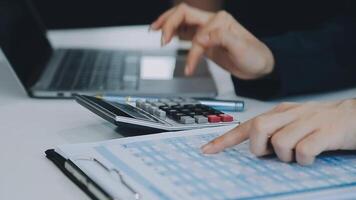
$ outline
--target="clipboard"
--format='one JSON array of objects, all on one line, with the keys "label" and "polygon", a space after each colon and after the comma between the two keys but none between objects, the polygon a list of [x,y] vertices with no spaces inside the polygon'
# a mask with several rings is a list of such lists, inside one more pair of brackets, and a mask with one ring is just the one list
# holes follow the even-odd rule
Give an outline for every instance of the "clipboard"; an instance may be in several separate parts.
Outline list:
[{"label": "clipboard", "polygon": [[[74,183],[85,193],[93,200],[120,200],[120,198],[114,197],[112,196],[106,191],[96,183],[88,176],[77,166],[69,159],[67,159],[62,156],[53,149],[48,149],[50,150],[45,151],[46,157],[51,161]],[[119,171],[114,170],[118,175],[122,184],[133,194],[133,199],[140,200],[140,194],[133,188],[128,184],[124,180]],[[107,171],[109,172],[114,171],[108,168],[102,163],[98,160],[94,158],[87,158],[103,167]]]},{"label": "clipboard", "polygon": [[[287,166],[273,158],[254,158],[249,151],[247,142],[212,157],[208,157],[199,154],[199,147],[204,143],[228,130],[228,128],[219,128],[179,132],[172,132],[143,136],[124,138],[106,141],[82,144],[66,144],[46,151],[46,156],[70,179],[90,197],[95,200],[140,199],[201,199],[205,197],[212,199],[217,196],[222,199],[289,198],[323,198],[330,199],[330,195],[336,198],[344,197],[350,199],[355,196],[356,180],[355,167],[356,155],[350,152],[339,155],[333,152],[318,157],[314,167],[302,168],[294,163]],[[249,182],[244,180],[254,180],[262,176],[261,182]],[[257,194],[255,189],[249,189],[256,185],[261,192]],[[235,185],[231,186],[230,179],[234,179]],[[209,162],[209,168],[201,164]],[[264,193],[266,184],[270,190]],[[204,176],[212,173],[212,178]],[[183,186],[190,186],[189,191]],[[204,193],[199,189],[204,187]],[[181,167],[172,167],[172,162],[176,166]],[[198,192],[188,193],[193,190]],[[330,170],[330,167],[337,170]],[[297,185],[300,189],[295,189]],[[231,195],[226,198],[227,194]]]}]

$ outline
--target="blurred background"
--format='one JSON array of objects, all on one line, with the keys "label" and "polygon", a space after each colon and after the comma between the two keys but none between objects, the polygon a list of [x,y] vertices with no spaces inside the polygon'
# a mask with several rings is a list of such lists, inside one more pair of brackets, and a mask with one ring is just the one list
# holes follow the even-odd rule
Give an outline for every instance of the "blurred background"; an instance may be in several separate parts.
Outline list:
[{"label": "blurred background", "polygon": [[171,6],[172,2],[169,0],[102,0],[96,0],[32,0],[37,8],[47,28],[52,29],[82,28],[87,27],[115,26],[120,25],[130,25],[149,24],[163,12]]},{"label": "blurred background", "polygon": [[[151,24],[150,23],[174,4],[183,0],[88,0],[32,0],[37,8],[44,22],[48,29],[62,29],[110,26]],[[280,34],[287,30],[296,30],[311,27],[333,16],[338,11],[337,4],[331,0],[302,0],[296,1],[274,0],[263,1],[259,0],[185,0],[183,1],[211,10],[211,5],[223,8],[235,16],[240,23],[257,36],[264,36]],[[320,14],[315,15],[316,11]]]}]

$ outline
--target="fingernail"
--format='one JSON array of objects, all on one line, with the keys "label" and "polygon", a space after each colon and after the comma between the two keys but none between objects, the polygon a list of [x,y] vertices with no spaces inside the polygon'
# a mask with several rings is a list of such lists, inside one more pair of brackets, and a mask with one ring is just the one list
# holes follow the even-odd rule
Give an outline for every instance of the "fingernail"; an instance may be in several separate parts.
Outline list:
[{"label": "fingernail", "polygon": [[211,143],[207,143],[209,144],[206,144],[203,146],[201,148],[202,153],[207,154],[213,153],[213,144]]},{"label": "fingernail", "polygon": [[209,36],[208,35],[205,35],[198,37],[198,41],[203,44],[207,44],[209,41]]}]

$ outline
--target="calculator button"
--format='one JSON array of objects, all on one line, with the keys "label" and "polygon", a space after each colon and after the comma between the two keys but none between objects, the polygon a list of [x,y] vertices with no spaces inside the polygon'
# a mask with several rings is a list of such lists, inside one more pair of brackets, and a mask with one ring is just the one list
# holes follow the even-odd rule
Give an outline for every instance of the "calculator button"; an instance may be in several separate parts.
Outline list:
[{"label": "calculator button", "polygon": [[182,98],[174,98],[170,100],[177,103],[180,103],[184,101]]},{"label": "calculator button", "polygon": [[158,109],[156,110],[155,111],[154,115],[161,119],[164,119],[162,120],[166,119],[166,112],[162,110]]},{"label": "calculator button", "polygon": [[184,108],[189,109],[194,109],[195,107],[195,105],[191,104],[190,104],[183,105]]},{"label": "calculator button", "polygon": [[195,115],[203,115],[202,112],[198,112],[200,111],[196,112],[195,111]]},{"label": "calculator button", "polygon": [[145,110],[149,113],[151,114],[152,112],[152,106],[150,105],[146,105]]},{"label": "calculator button", "polygon": [[166,112],[168,116],[172,116],[173,114],[179,112],[177,110],[171,109],[172,110],[167,110]]},{"label": "calculator button", "polygon": [[136,107],[141,108],[142,108],[142,106],[144,102],[143,100],[136,100]]},{"label": "calculator button", "polygon": [[164,105],[165,106],[159,106],[160,109],[165,111],[171,109],[169,107]]},{"label": "calculator button", "polygon": [[202,112],[203,110],[203,109],[198,107],[194,107],[194,109],[193,110],[197,112],[197,111]]},{"label": "calculator button", "polygon": [[152,105],[158,107],[165,106],[165,104],[160,102],[155,102],[153,103],[152,104]]},{"label": "calculator button", "polygon": [[197,115],[195,112],[190,112],[186,113],[186,115],[193,117]]},{"label": "calculator button", "polygon": [[141,107],[143,110],[147,111],[147,110],[150,105],[151,104],[145,103],[143,103]]},{"label": "calculator button", "polygon": [[217,123],[221,121],[221,118],[219,116],[215,115],[209,115],[207,116],[208,118],[208,122],[213,123]]},{"label": "calculator button", "polygon": [[201,108],[197,108],[196,105],[193,109],[192,107],[191,109],[196,112],[200,112],[205,111]]},{"label": "calculator button", "polygon": [[150,114],[154,114],[155,109],[157,109],[157,108],[153,106],[149,106],[148,105],[147,110]]},{"label": "calculator button", "polygon": [[202,114],[201,115],[207,116],[210,115],[210,112],[204,111],[200,113]]},{"label": "calculator button", "polygon": [[199,104],[199,101],[198,101],[194,99],[188,98],[187,98],[183,100],[185,101],[185,102],[193,104]]},{"label": "calculator button", "polygon": [[208,123],[231,122],[234,120],[233,116],[224,113],[209,106],[200,103],[196,100],[187,98],[176,97],[178,98],[164,98],[156,100],[149,99],[145,100],[140,99],[136,101],[136,107],[140,108],[153,115],[160,119],[164,120],[168,117],[180,123],[185,124],[191,124],[195,123],[200,124]]},{"label": "calculator button", "polygon": [[181,109],[180,111],[184,113],[190,113],[192,111],[188,109]]},{"label": "calculator button", "polygon": [[178,109],[176,110],[181,109],[182,109],[182,106],[176,104],[176,105],[171,106],[172,109]]},{"label": "calculator button", "polygon": [[166,103],[171,101],[170,100],[165,98],[160,99],[158,101],[162,103]]},{"label": "calculator button", "polygon": [[181,123],[186,124],[193,124],[195,121],[195,119],[189,116],[182,116],[180,120]]},{"label": "calculator button", "polygon": [[173,107],[178,105],[178,103],[174,102],[166,102],[165,104],[170,107]]},{"label": "calculator button", "polygon": [[184,106],[182,107],[189,105],[194,107],[194,103],[190,102],[180,102],[179,105]]},{"label": "calculator button", "polygon": [[181,117],[186,116],[184,113],[180,113],[179,112],[172,114],[173,119],[177,121],[180,121],[181,119]]},{"label": "calculator button", "polygon": [[152,115],[153,114],[154,115],[155,114],[158,109],[159,111],[159,108],[157,107],[153,107]]},{"label": "calculator button", "polygon": [[222,122],[232,122],[233,121],[233,117],[229,115],[225,114],[222,114],[218,116],[220,117]]},{"label": "calculator button", "polygon": [[195,118],[195,122],[199,124],[206,123],[208,123],[208,118],[204,116],[200,115],[198,115],[193,118]]},{"label": "calculator button", "polygon": [[150,99],[146,100],[146,103],[152,104],[156,102],[155,100],[148,100]]}]

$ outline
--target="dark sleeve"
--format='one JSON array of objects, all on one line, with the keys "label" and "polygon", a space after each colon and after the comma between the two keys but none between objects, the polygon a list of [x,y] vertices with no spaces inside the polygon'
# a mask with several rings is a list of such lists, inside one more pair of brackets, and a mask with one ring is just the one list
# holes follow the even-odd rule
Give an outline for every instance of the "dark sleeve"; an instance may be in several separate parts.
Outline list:
[{"label": "dark sleeve", "polygon": [[260,39],[272,50],[275,60],[275,68],[272,74],[257,80],[242,80],[235,77],[232,77],[237,95],[245,96],[260,99],[268,99],[293,95],[327,91],[356,86],[356,21],[353,17],[347,16],[341,16],[331,20],[314,29],[301,31],[290,32],[283,35]]}]

